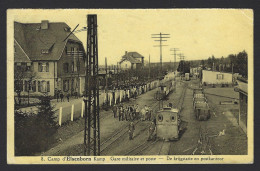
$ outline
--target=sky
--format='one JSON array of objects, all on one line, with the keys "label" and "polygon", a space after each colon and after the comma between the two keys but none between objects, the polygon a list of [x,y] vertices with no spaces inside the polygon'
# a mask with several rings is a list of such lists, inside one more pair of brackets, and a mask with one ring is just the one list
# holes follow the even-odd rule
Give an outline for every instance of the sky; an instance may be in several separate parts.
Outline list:
[{"label": "sky", "polygon": [[[87,26],[87,14],[97,14],[98,28],[98,36],[99,64],[104,65],[106,56],[108,60],[108,64],[115,64],[119,61],[126,51],[130,52],[135,51],[144,56],[147,62],[150,54],[151,62],[160,62],[160,53],[159,48],[153,46],[160,44],[151,38],[151,34],[170,34],[170,38],[162,44],[169,46],[163,46],[163,62],[174,62],[173,52],[169,50],[172,48],[178,48],[177,54],[181,53],[185,56],[185,60],[191,60],[206,59],[213,55],[217,58],[231,54],[236,54],[244,50],[248,53],[249,57],[253,57],[253,11],[246,9],[159,9],[124,10],[114,9],[75,9],[35,10],[24,9],[26,10],[8,10],[8,19],[23,23],[39,23],[43,20],[49,20],[49,22],[65,22],[73,29],[79,24],[78,30]],[[87,31],[74,33],[83,43],[86,48],[86,43]]]}]

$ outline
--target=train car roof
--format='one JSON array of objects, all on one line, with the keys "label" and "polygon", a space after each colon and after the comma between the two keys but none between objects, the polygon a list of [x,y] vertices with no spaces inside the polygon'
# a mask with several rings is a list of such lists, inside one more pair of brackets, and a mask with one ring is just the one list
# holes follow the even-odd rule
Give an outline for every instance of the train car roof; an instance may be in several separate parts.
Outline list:
[{"label": "train car roof", "polygon": [[180,112],[179,111],[178,109],[169,107],[165,107],[158,112],[161,112],[168,111],[176,113]]}]

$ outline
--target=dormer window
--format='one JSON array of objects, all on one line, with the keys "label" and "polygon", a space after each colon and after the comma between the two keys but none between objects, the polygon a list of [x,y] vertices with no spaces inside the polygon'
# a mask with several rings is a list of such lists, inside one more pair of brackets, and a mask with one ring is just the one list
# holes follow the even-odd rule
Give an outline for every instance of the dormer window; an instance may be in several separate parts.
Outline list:
[{"label": "dormer window", "polygon": [[70,28],[68,27],[64,27],[64,29],[66,32],[70,32]]},{"label": "dormer window", "polygon": [[49,49],[42,49],[41,52],[43,54],[48,54],[49,53]]},{"label": "dormer window", "polygon": [[49,72],[49,63],[47,62],[41,62],[43,63],[38,63],[38,72]]}]

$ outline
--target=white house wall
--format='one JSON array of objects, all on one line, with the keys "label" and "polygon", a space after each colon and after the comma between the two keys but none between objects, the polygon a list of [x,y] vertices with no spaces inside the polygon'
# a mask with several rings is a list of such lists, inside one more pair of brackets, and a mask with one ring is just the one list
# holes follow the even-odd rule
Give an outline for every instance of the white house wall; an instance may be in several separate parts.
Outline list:
[{"label": "white house wall", "polygon": [[[203,84],[204,82],[208,84],[232,84],[232,74],[230,73],[215,72],[211,71],[204,70],[202,71],[203,75],[202,82]],[[217,79],[217,75],[219,74],[222,74],[223,75],[223,79]]]}]

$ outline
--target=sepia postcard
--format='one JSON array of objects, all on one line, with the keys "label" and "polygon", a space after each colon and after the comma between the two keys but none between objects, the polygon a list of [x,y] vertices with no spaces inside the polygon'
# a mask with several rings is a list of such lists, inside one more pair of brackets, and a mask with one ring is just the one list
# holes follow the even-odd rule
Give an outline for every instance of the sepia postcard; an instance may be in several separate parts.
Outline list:
[{"label": "sepia postcard", "polygon": [[254,57],[253,42],[254,13],[252,9],[7,9],[7,160],[8,164],[233,164],[254,164],[254,112],[253,61]]}]

